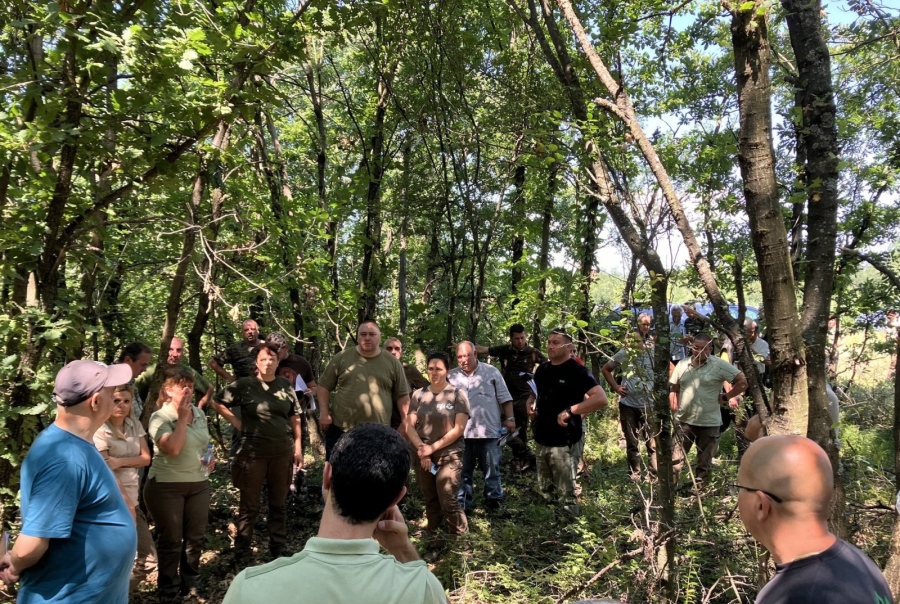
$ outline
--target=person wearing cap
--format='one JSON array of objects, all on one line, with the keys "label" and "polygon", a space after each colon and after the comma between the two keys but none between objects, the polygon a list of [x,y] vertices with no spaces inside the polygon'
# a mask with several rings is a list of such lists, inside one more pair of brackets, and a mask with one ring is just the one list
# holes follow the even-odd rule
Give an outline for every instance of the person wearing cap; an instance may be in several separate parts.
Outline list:
[{"label": "person wearing cap", "polygon": [[126,364],[109,365],[80,359],[67,364],[56,376],[53,398],[57,405],[57,415],[53,424],[38,435],[27,454],[21,469],[21,508],[22,528],[13,548],[0,559],[0,578],[7,584],[19,582],[18,603],[124,604],[128,602],[129,578],[137,547],[137,537],[134,523],[111,470],[93,444],[92,437],[113,412],[113,389],[132,380],[132,369]]}]

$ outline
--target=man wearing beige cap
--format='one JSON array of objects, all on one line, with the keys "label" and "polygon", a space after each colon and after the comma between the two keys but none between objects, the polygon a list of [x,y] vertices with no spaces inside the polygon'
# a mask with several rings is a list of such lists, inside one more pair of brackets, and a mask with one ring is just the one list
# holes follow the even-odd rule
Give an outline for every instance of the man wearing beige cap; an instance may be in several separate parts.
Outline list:
[{"label": "man wearing beige cap", "polygon": [[80,359],[70,363],[57,373],[53,397],[57,405],[57,419],[35,439],[24,461],[21,472],[21,506],[22,528],[13,548],[0,559],[0,578],[9,585],[21,580],[17,601],[22,604],[35,602],[77,604],[126,604],[128,600],[129,578],[137,546],[135,525],[120,493],[113,474],[93,444],[92,436],[112,413],[114,387],[128,383],[132,377],[132,370],[127,364],[109,365]]}]

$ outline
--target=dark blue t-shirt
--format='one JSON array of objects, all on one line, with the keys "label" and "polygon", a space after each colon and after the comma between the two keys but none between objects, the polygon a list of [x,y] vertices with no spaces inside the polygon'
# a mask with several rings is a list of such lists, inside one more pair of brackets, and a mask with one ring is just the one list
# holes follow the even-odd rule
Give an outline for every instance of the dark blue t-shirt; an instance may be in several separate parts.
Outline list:
[{"label": "dark blue t-shirt", "polygon": [[776,565],[776,575],[757,595],[756,604],[893,604],[893,598],[881,571],[861,550],[839,538],[833,545],[823,552],[782,565]]},{"label": "dark blue t-shirt", "polygon": [[111,471],[94,445],[52,424],[36,438],[23,463],[21,475],[21,509],[23,521],[21,534],[50,539],[49,547],[37,564],[23,571],[17,604],[57,603],[76,604],[127,604],[130,572],[135,558],[137,540],[135,526]]}]

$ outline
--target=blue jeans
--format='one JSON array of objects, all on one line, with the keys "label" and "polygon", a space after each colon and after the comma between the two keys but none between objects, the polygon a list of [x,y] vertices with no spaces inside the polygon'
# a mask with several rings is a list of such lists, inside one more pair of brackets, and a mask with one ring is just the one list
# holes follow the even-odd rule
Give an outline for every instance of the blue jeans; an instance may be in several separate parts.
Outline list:
[{"label": "blue jeans", "polygon": [[462,478],[459,490],[458,497],[460,503],[467,512],[472,508],[474,489],[473,480],[476,463],[484,475],[484,496],[486,501],[500,502],[503,498],[500,473],[501,450],[497,438],[477,439],[467,439],[465,441],[465,447],[463,459]]}]

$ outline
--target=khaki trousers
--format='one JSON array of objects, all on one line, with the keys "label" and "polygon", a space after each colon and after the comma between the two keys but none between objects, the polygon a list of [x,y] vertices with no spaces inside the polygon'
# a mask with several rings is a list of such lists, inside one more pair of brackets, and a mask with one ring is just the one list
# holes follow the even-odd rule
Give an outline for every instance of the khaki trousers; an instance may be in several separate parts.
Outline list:
[{"label": "khaki trousers", "polygon": [[650,432],[650,427],[646,419],[645,409],[626,406],[620,403],[619,407],[620,423],[626,442],[626,453],[631,475],[639,476],[641,471],[641,458],[639,448],[640,441],[644,441],[648,454],[651,474],[656,475],[657,471],[657,458],[655,442]]},{"label": "khaki trousers", "polygon": [[462,476],[462,451],[456,451],[451,453],[444,453],[439,461],[436,474],[422,468],[418,456],[414,456],[414,470],[424,498],[427,522],[427,531],[432,532],[439,530],[445,520],[449,533],[455,535],[466,533],[468,529],[467,517],[458,499],[458,494]]},{"label": "khaki trousers", "polygon": [[717,452],[720,433],[720,426],[707,427],[695,426],[675,421],[675,449],[673,455],[673,468],[676,473],[680,473],[684,465],[686,458],[695,442],[697,446],[697,460],[695,474],[696,479],[702,481],[707,479],[712,466],[712,461]]}]

